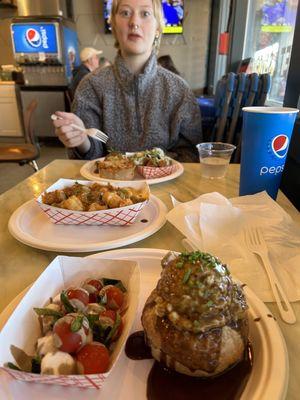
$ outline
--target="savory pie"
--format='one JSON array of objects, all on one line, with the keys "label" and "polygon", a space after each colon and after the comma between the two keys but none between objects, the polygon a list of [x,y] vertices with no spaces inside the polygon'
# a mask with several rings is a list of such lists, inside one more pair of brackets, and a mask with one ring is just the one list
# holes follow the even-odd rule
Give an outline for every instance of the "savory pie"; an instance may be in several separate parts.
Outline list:
[{"label": "savory pie", "polygon": [[156,287],[147,300],[142,313],[142,322],[147,342],[151,348],[153,357],[178,372],[193,376],[211,377],[221,373],[234,364],[242,360],[248,339],[248,331],[247,306],[242,287],[238,284],[233,282],[227,267],[216,258],[207,253],[197,252],[179,254],[169,252],[162,261],[162,270],[160,279]]},{"label": "savory pie", "polygon": [[103,161],[96,161],[96,168],[95,173],[98,173],[100,177],[108,179],[121,180],[133,180],[135,171],[135,164],[131,159],[120,153],[111,153],[105,157]]}]

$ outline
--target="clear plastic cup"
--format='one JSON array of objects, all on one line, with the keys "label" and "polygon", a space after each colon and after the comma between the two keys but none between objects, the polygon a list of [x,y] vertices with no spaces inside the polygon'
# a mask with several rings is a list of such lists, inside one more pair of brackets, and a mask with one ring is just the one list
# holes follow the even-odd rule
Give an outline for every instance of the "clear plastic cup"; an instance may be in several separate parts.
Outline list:
[{"label": "clear plastic cup", "polygon": [[212,179],[216,179],[223,178],[226,174],[227,169],[233,152],[236,148],[236,146],[227,143],[215,142],[208,142],[204,143],[201,143],[197,145],[201,167],[202,176],[206,178]]}]

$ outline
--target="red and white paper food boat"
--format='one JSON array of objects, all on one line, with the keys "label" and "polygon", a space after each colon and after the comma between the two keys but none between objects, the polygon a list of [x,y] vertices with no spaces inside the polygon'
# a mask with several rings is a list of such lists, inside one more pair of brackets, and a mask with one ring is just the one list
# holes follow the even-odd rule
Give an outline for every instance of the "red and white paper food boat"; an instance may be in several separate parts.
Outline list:
[{"label": "red and white paper food boat", "polygon": [[[60,208],[45,204],[42,201],[42,196],[44,193],[72,186],[77,182],[78,184],[89,185],[95,183],[99,184],[99,182],[65,179],[61,178],[51,186],[37,198],[37,203],[54,224],[75,225],[116,225],[120,226],[131,225],[143,208],[148,202],[148,200],[125,207],[115,208],[104,210],[88,212],[86,211],[76,211]],[[122,187],[129,186],[136,189],[145,191],[149,193],[149,186],[144,182],[133,182],[129,184],[121,182],[116,185],[111,185],[113,186]],[[107,185],[110,183],[101,182],[101,185]]]},{"label": "red and white paper food boat", "polygon": [[[86,388],[100,389],[116,363],[123,348],[136,316],[139,298],[140,282],[140,273],[138,265],[135,261],[94,259],[75,257],[58,256],[53,261],[30,288],[9,319],[0,333],[0,370],[6,371],[9,375],[18,380],[32,382]],[[106,373],[85,375],[40,375],[11,369],[3,366],[8,362],[16,363],[11,354],[10,346],[14,345],[23,350],[28,354],[34,354],[36,341],[41,335],[38,317],[32,308],[41,307],[49,303],[49,298],[54,296],[70,286],[78,286],[89,277],[94,278],[106,277],[121,280],[127,290],[127,301],[128,307],[123,317],[124,328],[111,355],[109,368]]]},{"label": "red and white paper food boat", "polygon": [[170,164],[172,165],[162,167],[144,166],[137,166],[137,170],[140,175],[147,179],[151,179],[164,177],[170,175],[176,171],[178,167],[177,163]]}]

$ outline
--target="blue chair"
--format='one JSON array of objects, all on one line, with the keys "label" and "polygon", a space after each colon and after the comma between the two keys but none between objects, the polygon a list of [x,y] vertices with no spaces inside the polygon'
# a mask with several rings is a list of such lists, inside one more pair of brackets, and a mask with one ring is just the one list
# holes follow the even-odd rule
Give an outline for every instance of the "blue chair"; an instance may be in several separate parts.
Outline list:
[{"label": "blue chair", "polygon": [[241,108],[243,104],[243,100],[245,100],[245,95],[247,76],[245,73],[241,73],[236,76],[237,83],[236,84],[236,91],[233,100],[233,109],[230,123],[229,128],[226,133],[226,137],[225,141],[228,143],[234,143],[235,141],[235,130],[237,125],[238,119],[240,116]]},{"label": "blue chair", "polygon": [[230,73],[222,77],[217,83],[216,92],[214,97],[208,97],[202,96],[198,98],[198,102],[200,107],[202,117],[202,121],[203,135],[205,140],[208,141],[216,140],[216,137],[221,137],[225,129],[227,116],[235,83],[235,73]]},{"label": "blue chair", "polygon": [[268,74],[261,74],[260,77],[259,84],[256,97],[254,102],[256,106],[264,106],[266,99],[271,87],[271,76]]},{"label": "blue chair", "polygon": [[233,162],[239,162],[240,156],[240,148],[242,124],[242,108],[246,106],[262,106],[264,105],[271,86],[271,78],[269,74],[265,74],[259,75],[255,73],[250,74],[242,73],[237,74],[233,73],[229,73],[220,79],[217,85],[215,96],[212,98],[200,97],[198,100],[201,111],[203,124],[203,135],[205,141],[217,141],[231,143],[236,145],[237,149],[233,157]]},{"label": "blue chair", "polygon": [[257,73],[253,73],[248,75],[249,85],[249,89],[245,97],[244,101],[241,105],[239,113],[239,117],[235,127],[235,138],[234,143],[237,147],[237,148],[232,158],[232,162],[238,163],[240,162],[241,148],[242,117],[242,108],[252,106],[264,106],[266,99],[271,87],[271,75],[267,74],[258,75]]},{"label": "blue chair", "polygon": [[202,129],[203,137],[204,141],[210,141],[211,139],[211,133],[215,123],[215,101],[214,97],[199,96],[201,97],[197,97],[197,100],[201,111],[202,123]]}]

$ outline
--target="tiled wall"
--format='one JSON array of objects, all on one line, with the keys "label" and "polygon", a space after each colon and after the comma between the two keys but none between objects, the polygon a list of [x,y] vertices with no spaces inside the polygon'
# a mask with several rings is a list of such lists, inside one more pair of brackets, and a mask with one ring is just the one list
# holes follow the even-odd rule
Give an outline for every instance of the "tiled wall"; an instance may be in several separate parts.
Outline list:
[{"label": "tiled wall", "polygon": [[[202,91],[206,84],[206,72],[210,23],[210,16],[211,0],[185,0],[185,12],[184,33],[181,35],[164,35],[160,51],[160,55],[167,54],[171,55],[177,68],[193,89]],[[103,50],[103,55],[113,62],[115,55],[114,40],[111,34],[104,34],[102,0],[73,0],[75,20],[79,37],[80,48],[91,46]]]}]

